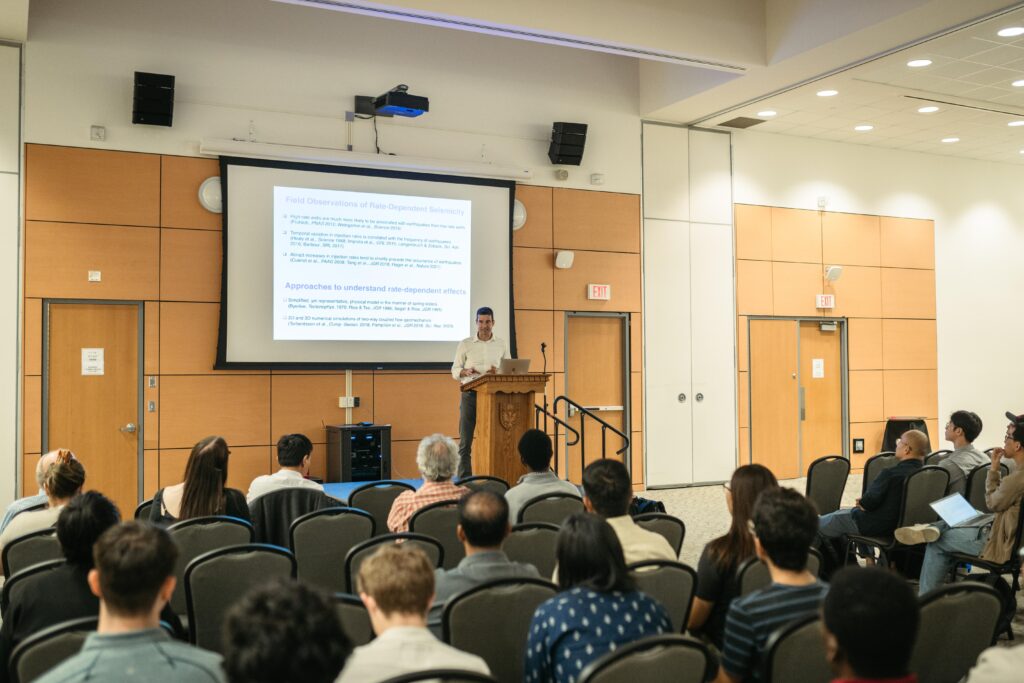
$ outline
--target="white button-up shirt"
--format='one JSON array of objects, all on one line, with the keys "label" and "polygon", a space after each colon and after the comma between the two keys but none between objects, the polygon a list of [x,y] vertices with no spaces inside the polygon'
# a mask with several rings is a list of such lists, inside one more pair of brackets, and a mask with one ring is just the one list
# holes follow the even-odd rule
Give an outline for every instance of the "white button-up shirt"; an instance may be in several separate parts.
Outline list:
[{"label": "white button-up shirt", "polygon": [[[452,376],[463,383],[469,382],[486,373],[492,367],[498,367],[502,359],[509,358],[508,346],[505,340],[492,335],[491,340],[483,341],[476,336],[464,339],[458,345],[452,368]],[[464,369],[473,369],[477,374],[461,377],[460,372]]]}]

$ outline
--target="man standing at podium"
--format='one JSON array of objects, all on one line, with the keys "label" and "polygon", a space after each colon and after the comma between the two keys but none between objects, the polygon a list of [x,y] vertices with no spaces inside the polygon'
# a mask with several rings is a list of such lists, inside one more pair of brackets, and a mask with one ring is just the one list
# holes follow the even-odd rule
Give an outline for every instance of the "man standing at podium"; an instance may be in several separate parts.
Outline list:
[{"label": "man standing at podium", "polygon": [[[482,307],[476,311],[476,335],[462,340],[458,345],[452,368],[452,376],[464,384],[486,374],[495,374],[502,359],[509,357],[508,348],[506,341],[493,335],[494,319],[493,310],[488,307]],[[466,391],[461,393],[459,435],[459,463],[457,475],[459,479],[471,476],[472,472],[471,452],[476,420],[476,391]]]}]

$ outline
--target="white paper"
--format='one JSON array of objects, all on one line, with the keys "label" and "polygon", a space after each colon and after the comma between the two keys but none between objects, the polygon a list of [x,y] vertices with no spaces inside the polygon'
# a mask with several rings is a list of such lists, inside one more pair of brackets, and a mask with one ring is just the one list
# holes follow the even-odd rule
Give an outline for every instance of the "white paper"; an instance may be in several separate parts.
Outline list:
[{"label": "white paper", "polygon": [[81,373],[83,376],[94,375],[104,375],[104,348],[81,348],[82,358],[82,368]]},{"label": "white paper", "polygon": [[812,358],[812,378],[819,379],[825,377],[825,366],[823,358]]}]

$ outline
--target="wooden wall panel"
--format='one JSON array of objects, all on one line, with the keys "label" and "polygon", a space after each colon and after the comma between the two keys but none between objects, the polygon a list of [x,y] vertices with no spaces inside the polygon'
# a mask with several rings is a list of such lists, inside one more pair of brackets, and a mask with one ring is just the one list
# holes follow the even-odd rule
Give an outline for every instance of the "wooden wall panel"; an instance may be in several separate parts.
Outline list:
[{"label": "wooden wall panel", "polygon": [[[148,500],[152,499],[159,488],[159,451],[155,450],[145,450],[143,460],[143,482],[142,500]],[[126,511],[122,511],[122,517],[126,518],[129,516]]]},{"label": "wooden wall panel", "polygon": [[23,355],[23,375],[40,375],[42,363],[42,300],[37,298],[30,298],[24,300]]},{"label": "wooden wall panel", "polygon": [[42,377],[38,375],[24,377],[23,392],[23,451],[27,453],[41,453],[41,412],[42,408],[41,399]]},{"label": "wooden wall panel", "polygon": [[878,216],[824,212],[822,222],[823,263],[827,265],[831,264],[873,266],[880,266],[880,232]]},{"label": "wooden wall panel", "polygon": [[514,303],[517,309],[538,309],[549,310],[553,308],[553,284],[554,256],[551,250],[515,247],[513,251],[513,281]]},{"label": "wooden wall panel", "polygon": [[[327,448],[326,444],[313,444],[313,449],[311,453],[310,466],[309,475],[327,482],[327,471],[326,452]],[[271,447],[271,469],[275,471],[278,467],[276,447]]]},{"label": "wooden wall panel", "polygon": [[751,463],[750,454],[749,428],[740,428],[738,438],[738,459],[737,466]]},{"label": "wooden wall panel", "polygon": [[38,460],[41,454],[37,453],[24,453],[22,456],[22,475],[20,483],[20,496],[24,497],[29,496],[37,495],[40,490],[35,475],[35,469],[38,464]]},{"label": "wooden wall panel", "polygon": [[[345,372],[317,375],[273,375],[271,383],[271,443],[275,443],[282,435],[290,433],[303,433],[315,443],[326,443],[326,432],[324,426],[346,424],[346,410],[338,407],[338,398],[345,395]],[[374,379],[371,373],[352,373],[353,395],[360,397],[360,406],[353,409],[352,422],[374,421]]]},{"label": "wooden wall panel", "polygon": [[161,350],[160,369],[163,374],[267,374],[265,370],[247,370],[215,371],[213,367],[216,360],[216,350],[219,325],[219,303],[168,302],[160,302],[160,346]]},{"label": "wooden wall panel", "polygon": [[221,230],[222,224],[222,214],[213,213],[207,210],[199,203],[198,192],[200,185],[206,178],[220,175],[220,166],[218,160],[212,159],[171,156],[162,156],[161,161],[161,223],[163,227]]},{"label": "wooden wall panel", "polygon": [[882,321],[883,369],[937,369],[936,322],[932,320],[887,319]]},{"label": "wooden wall panel", "polygon": [[630,357],[629,362],[631,371],[642,371],[643,365],[643,326],[642,313],[632,313],[630,317]]},{"label": "wooden wall panel", "polygon": [[935,271],[886,268],[881,271],[881,285],[882,317],[893,318],[919,318],[932,319],[936,318],[935,295]]},{"label": "wooden wall panel", "polygon": [[[638,254],[586,251],[576,251],[574,264],[571,269],[554,271],[554,308],[564,310],[632,312],[640,312],[642,308],[642,292],[641,259]],[[588,283],[611,284],[611,301],[593,301],[586,298]]]},{"label": "wooden wall panel", "polygon": [[159,226],[160,159],[157,155],[29,144],[26,148],[26,183],[25,208],[27,220],[146,226]]},{"label": "wooden wall panel", "polygon": [[832,283],[826,290],[835,294],[835,306],[833,316],[877,318],[882,317],[882,293],[880,268],[866,267],[846,266],[840,279]]},{"label": "wooden wall panel", "polygon": [[934,221],[884,217],[880,220],[881,232],[881,265],[889,267],[931,269],[935,267]]},{"label": "wooden wall panel", "polygon": [[[25,291],[27,297],[142,300],[158,298],[159,230],[133,227],[40,222],[27,222],[26,227],[25,270]],[[102,281],[88,282],[89,270],[100,270]]]},{"label": "wooden wall panel", "polygon": [[884,411],[885,417],[898,416],[911,416],[931,418],[937,418],[937,374],[935,370],[883,370]]},{"label": "wooden wall panel", "polygon": [[738,316],[736,329],[737,349],[737,365],[738,371],[743,372],[748,370],[749,353],[748,346],[748,338],[749,340],[747,316]]},{"label": "wooden wall panel", "polygon": [[850,370],[870,370],[882,368],[882,321],[878,319],[858,318],[853,318],[848,321],[848,366]]},{"label": "wooden wall panel", "polygon": [[630,379],[631,422],[630,426],[632,431],[641,431],[643,426],[643,384],[641,372],[630,372]]},{"label": "wooden wall panel", "polygon": [[163,376],[161,390],[162,407],[161,428],[161,448],[190,448],[199,440],[210,435],[222,435],[230,446],[263,445],[271,443],[270,428],[270,375],[262,375],[222,376]]},{"label": "wooden wall panel", "polygon": [[547,367],[548,372],[562,368],[554,366],[553,349],[554,340],[553,311],[525,310],[516,310],[515,316],[517,351],[517,358],[529,358],[531,362],[530,367],[530,372],[541,372],[544,364],[540,348],[542,342],[547,344],[546,352],[548,360]]},{"label": "wooden wall panel", "polygon": [[821,224],[819,212],[813,211],[771,207],[772,233],[771,243],[772,249],[772,260],[777,261],[822,263]]},{"label": "wooden wall panel", "polygon": [[554,188],[553,193],[553,244],[556,249],[587,249],[585,250],[640,253],[640,197],[636,195],[560,188]]},{"label": "wooden wall panel", "polygon": [[738,373],[738,385],[737,389],[738,405],[738,426],[742,429],[749,427],[749,374],[746,370]]},{"label": "wooden wall panel", "polygon": [[460,385],[449,373],[439,374],[375,374],[374,379],[374,421],[379,424],[392,424],[392,439],[396,441],[405,440],[417,440],[434,433],[442,433],[454,438],[458,436],[458,412],[460,400]]},{"label": "wooden wall panel", "polygon": [[735,209],[734,223],[735,227],[736,258],[750,260],[772,260],[772,234],[771,207],[736,204]]},{"label": "wooden wall panel", "polygon": [[851,445],[853,438],[863,438],[865,442],[865,452],[861,454],[854,454],[851,447],[851,467],[858,470],[863,469],[864,463],[867,459],[881,451],[886,422],[870,422],[868,423],[850,423],[850,430]]},{"label": "wooden wall panel", "polygon": [[161,300],[219,302],[221,286],[222,239],[220,232],[174,229],[163,229],[161,238],[160,283]]},{"label": "wooden wall panel", "polygon": [[149,375],[157,375],[160,371],[160,303],[155,301],[145,301],[144,306],[144,374]]},{"label": "wooden wall panel", "polygon": [[736,265],[737,269],[737,313],[751,315],[773,315],[772,262],[739,260]]},{"label": "wooden wall panel", "polygon": [[818,316],[822,313],[815,305],[815,295],[822,293],[822,275],[821,266],[817,264],[772,262],[772,287],[774,316]]},{"label": "wooden wall panel", "polygon": [[566,315],[565,311],[556,310],[552,312],[553,314],[553,354],[549,358],[553,359],[554,372],[564,372],[564,353],[565,337]]},{"label": "wooden wall panel", "polygon": [[849,418],[851,422],[871,422],[884,420],[885,416],[883,409],[883,381],[882,372],[877,370],[852,370],[848,372],[849,390]]},{"label": "wooden wall panel", "polygon": [[392,441],[392,479],[410,479],[421,478],[416,463],[416,453],[420,439],[415,440],[399,441]]},{"label": "wooden wall panel", "polygon": [[643,432],[635,431],[631,433],[630,442],[630,454],[631,482],[635,491],[643,489],[644,476],[643,445]]},{"label": "wooden wall panel", "polygon": [[[271,446],[259,446],[239,447],[231,446],[228,467],[227,487],[240,490],[243,494],[247,492],[252,481],[255,477],[271,473],[275,468],[271,463]],[[159,451],[159,487],[165,487],[182,482],[186,465],[191,448],[163,449]]]},{"label": "wooden wall panel", "polygon": [[551,248],[553,242],[552,219],[552,188],[548,187],[517,185],[515,190],[516,196],[525,206],[527,211],[527,219],[523,227],[513,232],[513,246],[532,247]]},{"label": "wooden wall panel", "polygon": [[[149,387],[148,382],[144,382],[143,397],[144,402],[142,423],[143,421],[143,445],[144,449],[159,449],[159,419],[161,403],[159,393],[160,389],[159,387],[160,381],[158,377],[157,382],[157,387]],[[148,410],[148,404],[151,400],[155,404],[156,410],[152,412]]]},{"label": "wooden wall panel", "polygon": [[943,446],[944,431],[940,431],[939,419],[926,419],[926,423],[928,427],[928,432],[931,448],[933,451],[948,446]]}]

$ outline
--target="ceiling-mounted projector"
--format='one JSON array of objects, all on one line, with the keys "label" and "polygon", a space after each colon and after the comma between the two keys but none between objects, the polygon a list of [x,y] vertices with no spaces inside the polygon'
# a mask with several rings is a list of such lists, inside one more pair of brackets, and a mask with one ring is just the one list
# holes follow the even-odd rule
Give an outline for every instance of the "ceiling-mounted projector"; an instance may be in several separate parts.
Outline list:
[{"label": "ceiling-mounted projector", "polygon": [[393,116],[416,117],[421,115],[429,110],[429,98],[408,94],[408,85],[400,84],[389,91],[375,98],[366,96],[356,96],[355,114],[389,117]]}]

